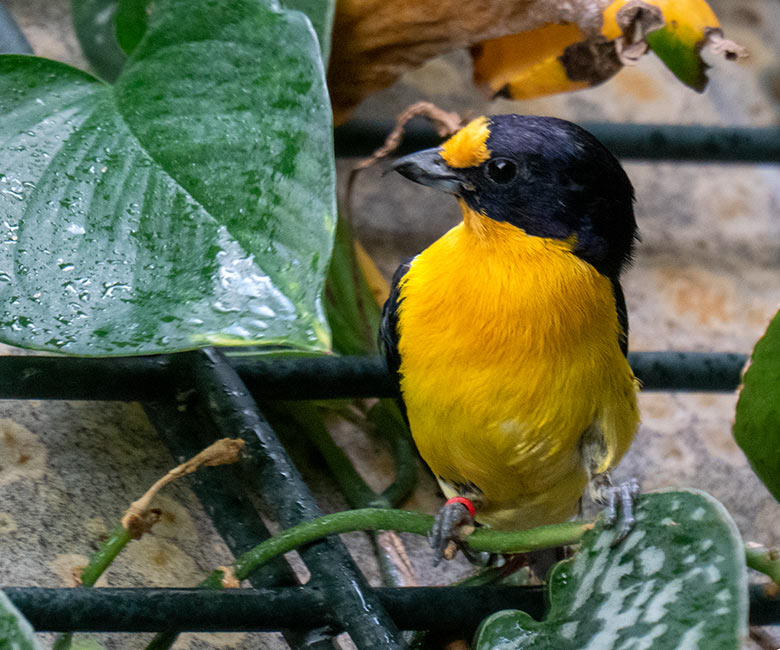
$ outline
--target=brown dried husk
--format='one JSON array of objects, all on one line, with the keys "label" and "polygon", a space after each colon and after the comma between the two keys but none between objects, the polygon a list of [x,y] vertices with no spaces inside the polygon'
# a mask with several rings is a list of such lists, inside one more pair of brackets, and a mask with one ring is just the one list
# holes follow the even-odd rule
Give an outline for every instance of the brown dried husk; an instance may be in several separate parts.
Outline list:
[{"label": "brown dried husk", "polygon": [[551,23],[576,23],[586,35],[596,37],[602,24],[601,13],[611,0],[339,0],[337,4],[328,79],[336,124],[343,122],[363,98],[391,84],[404,72],[420,65],[430,58],[501,36],[530,30]]}]

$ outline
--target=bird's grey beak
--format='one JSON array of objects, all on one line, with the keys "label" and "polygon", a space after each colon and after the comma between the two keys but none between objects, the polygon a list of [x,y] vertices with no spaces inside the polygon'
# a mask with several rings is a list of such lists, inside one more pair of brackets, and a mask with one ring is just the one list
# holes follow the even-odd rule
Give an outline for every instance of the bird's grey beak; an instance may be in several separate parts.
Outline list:
[{"label": "bird's grey beak", "polygon": [[441,156],[441,148],[437,147],[418,152],[401,158],[394,162],[391,168],[407,178],[420,184],[436,188],[452,194],[459,194],[462,187],[462,182],[453,169],[448,166]]}]

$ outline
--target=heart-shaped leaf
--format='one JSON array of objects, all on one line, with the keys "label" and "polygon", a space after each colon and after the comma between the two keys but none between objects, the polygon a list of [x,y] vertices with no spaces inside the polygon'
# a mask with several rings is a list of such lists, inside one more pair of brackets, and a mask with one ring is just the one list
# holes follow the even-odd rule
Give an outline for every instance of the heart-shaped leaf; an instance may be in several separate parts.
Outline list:
[{"label": "heart-shaped leaf", "polygon": [[[147,8],[152,0],[72,0],[72,12],[75,31],[87,60],[103,79],[113,82],[117,78],[126,60],[126,56],[132,52],[140,41],[148,26]],[[320,43],[322,59],[327,62],[329,55],[335,6],[335,0],[284,0],[283,7],[305,13],[312,24]]]},{"label": "heart-shaped leaf", "polygon": [[733,431],[735,439],[747,457],[752,467],[776,499],[780,500],[780,311],[770,323],[764,335],[757,343],[753,351],[750,364],[745,373],[737,405]]},{"label": "heart-shaped leaf", "polygon": [[87,355],[136,354],[178,350],[213,344],[282,343],[308,349],[324,349],[330,340],[319,301],[334,231],[335,199],[331,117],[318,46],[305,17],[261,1],[158,0],[147,31],[113,87],[72,68],[47,60],[17,55],[0,58],[0,339],[16,345]]},{"label": "heart-shaped leaf", "polygon": [[33,629],[4,593],[0,589],[0,650],[41,650],[35,638]]},{"label": "heart-shaped leaf", "polygon": [[747,576],[742,543],[734,522],[721,504],[707,494],[693,490],[651,493],[641,497],[637,506],[637,525],[624,541],[612,549],[616,530],[599,525],[586,535],[576,557],[556,566],[550,576],[550,611],[544,622],[538,622],[523,612],[508,610],[496,613],[484,621],[477,634],[476,650],[590,650],[635,649],[670,650],[682,648],[716,650],[738,650],[747,635]]}]

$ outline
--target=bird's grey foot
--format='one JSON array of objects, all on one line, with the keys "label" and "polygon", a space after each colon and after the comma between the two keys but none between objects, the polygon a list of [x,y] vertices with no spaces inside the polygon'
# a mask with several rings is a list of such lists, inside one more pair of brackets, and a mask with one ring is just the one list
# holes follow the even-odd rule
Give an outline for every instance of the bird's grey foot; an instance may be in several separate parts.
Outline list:
[{"label": "bird's grey foot", "polygon": [[634,511],[634,505],[640,490],[638,481],[634,478],[614,486],[606,475],[597,478],[605,477],[605,483],[595,486],[595,501],[604,506],[604,520],[606,525],[617,529],[617,534],[611,545],[616,546],[621,543],[632,530],[636,522]]},{"label": "bird's grey foot", "polygon": [[428,539],[430,544],[434,551],[434,566],[438,565],[442,559],[452,559],[456,554],[462,539],[473,531],[475,510],[470,500],[464,497],[456,497],[447,501],[443,507],[439,510],[434,519],[434,523]]}]

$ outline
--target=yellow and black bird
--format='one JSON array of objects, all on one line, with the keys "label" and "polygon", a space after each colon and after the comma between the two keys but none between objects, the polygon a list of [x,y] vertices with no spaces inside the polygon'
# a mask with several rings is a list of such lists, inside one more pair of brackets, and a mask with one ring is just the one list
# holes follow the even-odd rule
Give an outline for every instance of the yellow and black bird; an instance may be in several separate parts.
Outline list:
[{"label": "yellow and black bird", "polygon": [[[572,123],[550,117],[503,115],[474,119],[441,146],[398,159],[392,167],[410,180],[456,195],[464,220],[397,270],[383,316],[379,339],[391,370],[396,371],[410,427],[420,453],[434,473],[448,501],[437,516],[432,541],[439,558],[461,524],[475,521],[500,529],[528,528],[563,521],[576,514],[586,486],[591,482],[595,498],[607,504],[612,517],[616,517],[615,500],[629,507],[636,484],[612,488],[607,475],[628,449],[638,425],[637,384],[626,358],[628,322],[619,276],[630,259],[637,235],[631,182],[616,159],[594,136]],[[628,512],[622,526],[626,533],[632,522]]]}]

